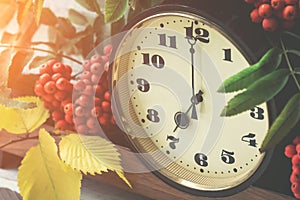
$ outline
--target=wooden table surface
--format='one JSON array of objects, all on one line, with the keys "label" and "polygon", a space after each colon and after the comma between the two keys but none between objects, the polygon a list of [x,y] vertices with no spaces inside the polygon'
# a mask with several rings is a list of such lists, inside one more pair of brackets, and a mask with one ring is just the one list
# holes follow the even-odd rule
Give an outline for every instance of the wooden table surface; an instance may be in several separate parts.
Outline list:
[{"label": "wooden table surface", "polygon": [[[87,176],[86,178],[93,180],[96,183],[107,184],[125,191],[130,192],[147,197],[152,199],[165,200],[175,199],[186,200],[242,200],[270,200],[268,199],[277,200],[283,200],[294,199],[288,196],[263,189],[251,186],[247,189],[232,196],[227,197],[223,198],[211,198],[195,196],[182,192],[168,185],[151,173],[126,173],[126,176],[133,186],[133,189],[130,189],[116,174],[112,172],[108,172],[101,175],[93,176]],[[3,152],[8,152],[10,154],[2,153],[2,162],[0,162],[0,167],[10,167],[10,165],[18,165],[20,161],[30,147],[37,144],[37,140],[32,140],[30,141],[23,142],[13,145],[9,145],[2,149]],[[0,146],[12,140],[17,139],[13,135],[1,132],[0,133]],[[130,160],[130,164],[139,165],[140,167],[144,167],[138,159],[133,157],[128,157],[127,158],[125,154],[122,160]],[[89,193],[89,190],[97,191],[97,184],[94,184],[82,189],[85,193]],[[0,200],[6,196],[9,195],[7,190],[0,190]],[[11,198],[4,198],[7,199]]]}]

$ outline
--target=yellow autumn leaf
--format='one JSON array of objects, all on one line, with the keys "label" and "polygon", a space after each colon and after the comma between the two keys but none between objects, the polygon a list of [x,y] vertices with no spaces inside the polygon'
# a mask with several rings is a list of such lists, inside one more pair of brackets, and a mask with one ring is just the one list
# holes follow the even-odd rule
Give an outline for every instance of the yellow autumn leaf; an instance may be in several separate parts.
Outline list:
[{"label": "yellow autumn leaf", "polygon": [[109,141],[98,136],[89,136],[74,134],[70,134],[70,135],[63,137],[59,145],[60,151],[60,156],[63,161],[74,169],[80,170],[85,174],[89,173],[93,175],[97,173],[100,174],[109,170],[116,172],[119,177],[130,187],[132,187],[128,180],[126,178],[122,170],[120,155],[113,143]]},{"label": "yellow autumn leaf", "polygon": [[80,191],[82,175],[79,171],[76,171],[62,162],[58,156],[57,151],[58,150],[54,140],[46,130],[41,129],[39,133],[39,145],[33,147],[28,151],[21,164],[19,168],[18,177],[18,185],[22,196],[24,200],[40,200],[44,199],[51,200],[80,200]]},{"label": "yellow autumn leaf", "polygon": [[[37,97],[20,97],[10,101],[10,104],[0,104],[0,130],[3,129],[10,133],[17,134],[21,134],[28,133],[32,132],[39,127],[48,119],[50,115],[48,110],[44,108],[43,102]],[[35,106],[29,107],[24,107],[25,105],[29,105],[31,104]]]}]

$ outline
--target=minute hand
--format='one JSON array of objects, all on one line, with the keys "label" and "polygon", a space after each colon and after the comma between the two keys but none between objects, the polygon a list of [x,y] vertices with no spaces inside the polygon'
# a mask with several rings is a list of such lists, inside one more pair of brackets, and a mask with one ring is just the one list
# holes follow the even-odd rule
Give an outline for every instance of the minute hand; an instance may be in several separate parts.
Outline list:
[{"label": "minute hand", "polygon": [[[190,50],[191,58],[192,78],[191,76],[192,82],[192,96],[195,96],[195,77],[194,79],[195,74],[194,59],[194,55],[195,51],[194,46],[196,44],[197,40],[193,37],[191,38],[187,38],[188,42],[191,46]],[[192,119],[196,119],[196,120],[198,119],[196,109],[196,105],[194,104],[192,104],[192,110],[191,117]]]}]

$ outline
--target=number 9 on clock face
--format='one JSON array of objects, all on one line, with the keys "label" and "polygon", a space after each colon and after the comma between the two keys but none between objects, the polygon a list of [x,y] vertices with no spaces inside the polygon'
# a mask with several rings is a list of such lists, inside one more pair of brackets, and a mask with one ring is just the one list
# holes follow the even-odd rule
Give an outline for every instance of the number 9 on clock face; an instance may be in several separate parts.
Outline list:
[{"label": "number 9 on clock face", "polygon": [[119,43],[111,69],[111,81],[113,98],[115,102],[114,109],[117,120],[121,128],[125,132],[136,151],[141,153],[149,168],[170,185],[193,194],[209,196],[226,196],[246,187],[258,177],[269,157],[268,153],[260,153],[259,148],[269,127],[269,110],[267,104],[263,104],[241,114],[227,118],[220,116],[222,110],[228,100],[236,94],[221,94],[216,91],[225,79],[250,65],[249,57],[233,36],[219,25],[208,18],[184,8],[178,7],[178,11],[164,9],[154,10],[147,16],[128,26],[126,32]]}]

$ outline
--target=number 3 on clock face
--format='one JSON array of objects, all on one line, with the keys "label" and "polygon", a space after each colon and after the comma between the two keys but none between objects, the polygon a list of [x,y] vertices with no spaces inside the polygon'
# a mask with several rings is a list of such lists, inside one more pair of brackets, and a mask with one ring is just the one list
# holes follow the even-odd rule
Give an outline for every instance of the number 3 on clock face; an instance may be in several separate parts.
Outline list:
[{"label": "number 3 on clock face", "polygon": [[259,147],[263,140],[269,126],[269,110],[267,104],[263,104],[239,115],[228,118],[220,117],[221,112],[226,103],[234,94],[217,94],[217,89],[225,79],[250,65],[249,58],[230,34],[208,18],[191,12],[183,8],[179,8],[179,11],[155,10],[148,16],[129,26],[117,49],[111,71],[111,81],[116,110],[118,114],[117,118],[121,126],[136,150],[146,155],[145,160],[160,178],[177,188],[197,195],[214,196],[226,196],[248,186],[260,173],[269,156],[259,152]]}]

